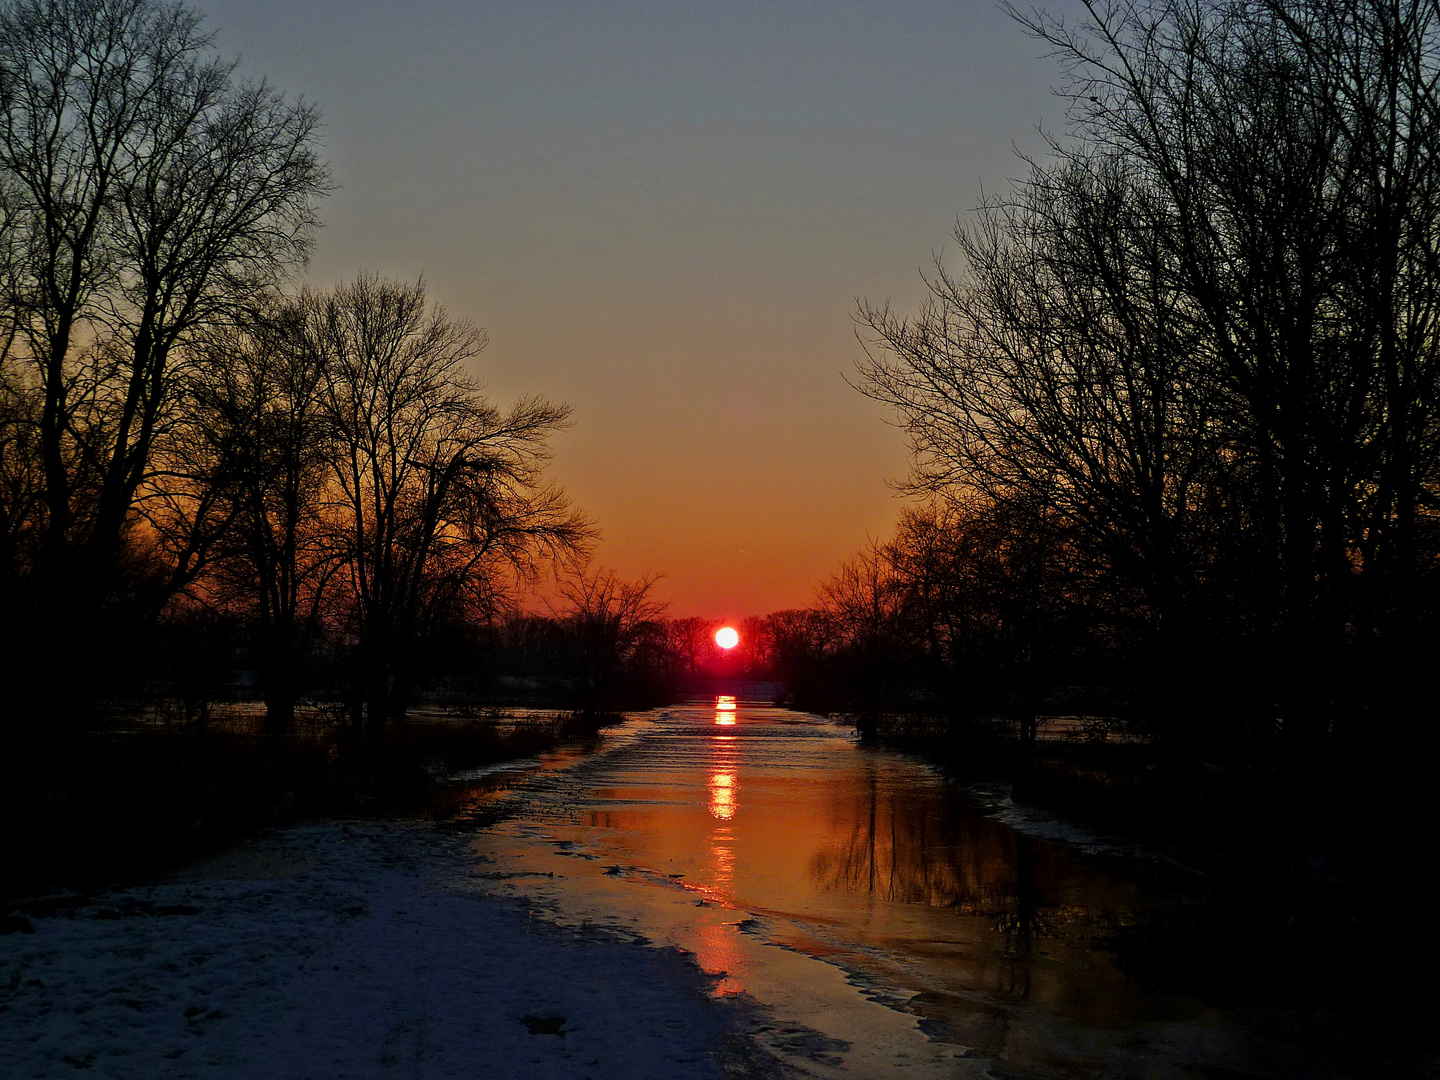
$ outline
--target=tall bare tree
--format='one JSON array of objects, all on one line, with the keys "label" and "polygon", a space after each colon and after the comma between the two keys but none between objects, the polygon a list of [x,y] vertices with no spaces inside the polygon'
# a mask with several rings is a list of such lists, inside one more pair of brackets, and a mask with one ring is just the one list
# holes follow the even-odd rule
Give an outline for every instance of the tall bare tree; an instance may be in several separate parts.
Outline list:
[{"label": "tall bare tree", "polygon": [[982,208],[977,226],[957,229],[967,268],[935,277],[930,306],[911,319],[871,306],[860,313],[878,346],[862,373],[866,391],[896,406],[915,444],[917,488],[1053,509],[1107,560],[1121,586],[1141,588],[1172,659],[1190,656],[1195,640],[1243,641],[1273,678],[1260,696],[1285,700],[1296,727],[1323,730],[1344,687],[1336,676],[1373,641],[1414,642],[1432,554],[1437,485],[1436,305],[1440,295],[1437,141],[1440,11],[1430,0],[1088,0],[1081,26],[1039,15],[1016,16],[1055,51],[1064,71],[1070,125],[1011,198]]},{"label": "tall bare tree", "polygon": [[12,0],[0,7],[0,180],[13,259],[2,304],[15,330],[14,346],[5,353],[5,382],[33,414],[41,496],[25,535],[34,542],[12,552],[11,576],[23,584],[8,624],[24,629],[11,650],[22,685],[68,656],[76,658],[57,682],[85,694],[104,647],[104,616],[139,493],[173,421],[174,358],[197,328],[226,318],[305,255],[328,179],[316,149],[318,113],[262,84],[236,81],[233,63],[218,57],[193,8],[167,0]]},{"label": "tall bare tree", "polygon": [[333,435],[331,514],[347,580],[370,720],[380,722],[406,708],[414,671],[413,647],[431,615],[464,600],[486,607],[507,575],[532,577],[543,559],[582,549],[592,535],[589,524],[543,476],[550,437],[567,423],[569,408],[529,397],[502,412],[465,373],[464,366],[485,344],[479,331],[427,306],[424,288],[363,275],[325,299],[314,314],[311,333],[325,366],[324,403]]},{"label": "tall bare tree", "polygon": [[195,535],[197,520],[213,502],[230,527],[214,534],[213,569],[203,583],[212,606],[237,607],[254,624],[256,656],[269,729],[283,733],[291,722],[306,660],[320,631],[328,583],[338,567],[337,546],[324,514],[330,478],[334,432],[325,405],[326,374],[322,357],[309,332],[308,319],[318,301],[308,292],[296,300],[273,300],[256,306],[241,322],[208,333],[195,348],[200,358],[184,388],[188,405],[179,464],[198,459],[220,463],[217,471],[189,470],[190,486],[167,479],[150,499],[171,512],[155,526],[161,537]]},{"label": "tall bare tree", "polygon": [[1076,156],[1057,167],[1037,168],[1012,199],[983,207],[976,228],[956,230],[968,271],[963,277],[939,268],[930,305],[913,321],[884,307],[864,309],[863,317],[883,344],[864,369],[866,391],[900,407],[917,455],[911,489],[948,498],[957,505],[1051,506],[1102,550],[1120,576],[1145,583],[1158,628],[1169,634],[1194,603],[1197,514],[1217,467],[1219,448],[1213,425],[1217,404],[1194,319],[1173,281],[1173,265],[1157,237],[1157,220],[1144,187],[1120,164]]}]

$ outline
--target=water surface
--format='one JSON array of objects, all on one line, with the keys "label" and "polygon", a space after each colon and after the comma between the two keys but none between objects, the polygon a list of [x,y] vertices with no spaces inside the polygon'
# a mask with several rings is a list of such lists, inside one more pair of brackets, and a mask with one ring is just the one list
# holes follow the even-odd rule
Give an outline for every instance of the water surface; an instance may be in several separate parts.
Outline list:
[{"label": "water surface", "polygon": [[774,1054],[808,1074],[826,1076],[1201,1077],[1370,1075],[1377,1062],[1335,996],[1324,1006],[1255,992],[1271,961],[1249,939],[1203,934],[1205,895],[1141,853],[1100,858],[1073,844],[1052,843],[1003,824],[975,797],[920,760],[858,743],[848,728],[810,715],[724,699],[637,715],[608,736],[600,753],[561,755],[518,780],[519,813],[480,834],[476,874],[529,901],[538,915],[570,924],[598,924],[692,952],[721,995],[746,994],[770,1008],[776,1023],[756,1034]]}]

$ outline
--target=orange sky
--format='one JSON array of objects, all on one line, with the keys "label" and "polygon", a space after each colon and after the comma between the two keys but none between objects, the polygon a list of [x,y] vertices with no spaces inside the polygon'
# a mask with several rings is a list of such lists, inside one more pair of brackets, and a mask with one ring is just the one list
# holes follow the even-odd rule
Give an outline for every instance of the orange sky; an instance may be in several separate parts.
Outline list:
[{"label": "orange sky", "polygon": [[843,381],[861,354],[851,319],[858,296],[912,308],[922,296],[918,273],[945,244],[956,216],[1020,170],[1013,147],[1041,150],[1036,124],[1057,127],[1062,107],[1047,92],[1055,74],[1036,46],[991,5],[933,2],[745,4],[531,2],[222,0],[203,4],[223,50],[325,110],[326,144],[340,190],[321,209],[326,222],[308,276],[323,288],[366,269],[402,279],[424,275],[436,300],[487,330],[491,344],[475,367],[499,400],[535,391],[575,406],[575,427],[557,440],[554,476],[604,530],[598,559],[627,576],[656,573],[672,614],[734,618],[805,604],[836,563],[892,526],[900,505],[886,484],[906,471],[904,437]]}]

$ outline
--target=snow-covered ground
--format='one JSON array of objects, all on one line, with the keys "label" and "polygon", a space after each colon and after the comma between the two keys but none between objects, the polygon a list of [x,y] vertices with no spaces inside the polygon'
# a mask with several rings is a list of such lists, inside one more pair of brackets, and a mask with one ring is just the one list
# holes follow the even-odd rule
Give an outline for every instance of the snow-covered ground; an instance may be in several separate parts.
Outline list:
[{"label": "snow-covered ground", "polygon": [[743,1032],[759,1022],[748,1003],[716,999],[688,956],[602,931],[562,930],[517,903],[485,895],[496,882],[459,838],[423,826],[326,823],[283,830],[153,885],[113,892],[49,914],[31,911],[32,931],[0,935],[0,1077],[257,1078],[272,1080],[356,1077],[675,1078],[765,1075],[770,1069]]}]

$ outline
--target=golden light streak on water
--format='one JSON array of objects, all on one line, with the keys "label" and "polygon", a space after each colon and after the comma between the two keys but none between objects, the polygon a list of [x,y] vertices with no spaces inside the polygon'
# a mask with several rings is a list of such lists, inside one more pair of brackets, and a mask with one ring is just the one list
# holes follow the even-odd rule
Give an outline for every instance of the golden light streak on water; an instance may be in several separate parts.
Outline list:
[{"label": "golden light streak on water", "polygon": [[737,704],[734,695],[718,695],[715,706],[716,711],[715,724],[721,726],[734,726],[736,722]]},{"label": "golden light streak on water", "polygon": [[710,813],[717,819],[728,821],[734,816],[737,805],[737,781],[734,771],[712,773],[709,781],[710,801]]}]

